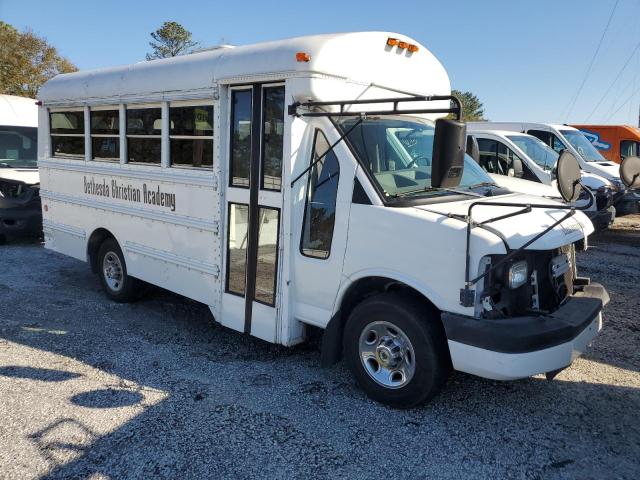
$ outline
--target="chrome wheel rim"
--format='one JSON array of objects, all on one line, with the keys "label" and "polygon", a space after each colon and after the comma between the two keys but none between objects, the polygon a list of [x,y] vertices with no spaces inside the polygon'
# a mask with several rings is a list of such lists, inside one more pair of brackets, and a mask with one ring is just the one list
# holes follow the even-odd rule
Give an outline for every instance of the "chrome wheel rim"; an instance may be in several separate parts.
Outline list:
[{"label": "chrome wheel rim", "polygon": [[106,253],[103,259],[103,276],[107,285],[112,291],[117,292],[121,290],[123,285],[123,277],[124,277],[122,264],[120,259],[116,253],[110,251]]},{"label": "chrome wheel rim", "polygon": [[362,364],[368,375],[377,383],[386,388],[396,389],[404,386],[410,382],[415,373],[415,354],[414,349],[408,337],[402,330],[392,323],[384,321],[377,321],[369,324],[362,330],[359,340],[359,353]]}]

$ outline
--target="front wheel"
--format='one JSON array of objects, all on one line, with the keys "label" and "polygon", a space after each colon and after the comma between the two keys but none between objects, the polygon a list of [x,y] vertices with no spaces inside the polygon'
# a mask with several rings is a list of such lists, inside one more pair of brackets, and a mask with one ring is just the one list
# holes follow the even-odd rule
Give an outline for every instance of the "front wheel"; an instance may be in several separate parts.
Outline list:
[{"label": "front wheel", "polygon": [[353,310],[347,321],[344,338],[344,352],[349,367],[360,386],[372,399],[396,408],[410,408],[426,402],[438,393],[446,381],[450,368],[450,359],[445,336],[437,315],[426,305],[414,298],[396,293],[384,293],[365,300]]},{"label": "front wheel", "polygon": [[140,284],[138,280],[128,275],[126,265],[123,254],[116,240],[112,238],[107,238],[100,247],[98,255],[99,274],[101,283],[104,290],[108,297],[117,302],[123,303],[132,301],[136,299],[140,288]]}]

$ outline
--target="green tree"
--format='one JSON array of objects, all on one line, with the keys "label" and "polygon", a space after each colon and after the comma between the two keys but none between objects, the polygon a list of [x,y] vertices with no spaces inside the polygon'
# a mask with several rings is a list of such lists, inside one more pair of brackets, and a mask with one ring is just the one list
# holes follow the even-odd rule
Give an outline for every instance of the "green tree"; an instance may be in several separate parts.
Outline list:
[{"label": "green tree", "polygon": [[484,106],[477,96],[468,91],[463,92],[458,90],[452,90],[452,95],[456,96],[462,103],[463,117],[465,121],[470,121],[485,120],[484,115]]},{"label": "green tree", "polygon": [[7,23],[0,21],[0,94],[8,94],[35,98],[41,85],[51,78],[60,73],[65,73],[77,71],[76,67],[67,59],[59,55],[55,47],[51,46],[45,39],[36,35],[30,31],[20,32]]},{"label": "green tree", "polygon": [[177,56],[183,54],[191,53],[199,44],[192,40],[192,34],[181,25],[179,23],[171,21],[172,22],[164,22],[160,28],[150,34],[154,40],[149,43],[153,51],[146,55],[146,59],[150,60]]}]

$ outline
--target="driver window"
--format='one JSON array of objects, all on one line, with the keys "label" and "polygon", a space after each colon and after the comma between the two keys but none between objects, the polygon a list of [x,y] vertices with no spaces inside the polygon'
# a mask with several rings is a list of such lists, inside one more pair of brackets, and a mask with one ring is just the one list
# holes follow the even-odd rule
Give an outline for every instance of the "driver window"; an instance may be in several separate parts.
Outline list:
[{"label": "driver window", "polygon": [[[339,163],[333,149],[316,163],[309,173],[309,180],[304,215],[301,243],[301,251],[303,255],[321,259],[329,258],[334,228],[339,176]],[[329,149],[330,145],[322,132],[317,130],[315,136],[313,152],[311,162],[315,162]]]}]

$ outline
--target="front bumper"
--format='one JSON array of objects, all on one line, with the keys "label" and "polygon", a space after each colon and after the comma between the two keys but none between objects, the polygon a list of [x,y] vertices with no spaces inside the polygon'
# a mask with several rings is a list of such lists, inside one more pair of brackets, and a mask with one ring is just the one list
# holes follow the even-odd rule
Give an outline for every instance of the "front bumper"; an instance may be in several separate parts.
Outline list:
[{"label": "front bumper", "polygon": [[0,238],[8,238],[38,236],[42,233],[42,213],[39,201],[33,201],[25,205],[17,205],[7,208],[0,205]]},{"label": "front bumper", "polygon": [[616,211],[617,216],[620,216],[638,213],[640,212],[640,192],[633,190],[628,190],[623,193],[620,193],[614,196],[614,204]]},{"label": "front bumper", "polygon": [[598,211],[586,211],[584,212],[588,217],[592,223],[596,231],[603,230],[607,228],[613,223],[616,216],[616,207],[611,206],[606,209]]},{"label": "front bumper", "polygon": [[600,284],[586,284],[554,312],[546,315],[514,317],[501,319],[480,319],[449,313],[442,313],[442,319],[447,336],[453,367],[457,370],[496,380],[507,380],[527,377],[536,374],[550,372],[567,367],[576,357],[580,355],[602,327],[602,309],[609,299],[607,292]]}]

